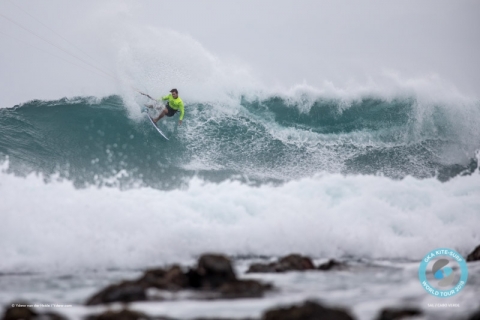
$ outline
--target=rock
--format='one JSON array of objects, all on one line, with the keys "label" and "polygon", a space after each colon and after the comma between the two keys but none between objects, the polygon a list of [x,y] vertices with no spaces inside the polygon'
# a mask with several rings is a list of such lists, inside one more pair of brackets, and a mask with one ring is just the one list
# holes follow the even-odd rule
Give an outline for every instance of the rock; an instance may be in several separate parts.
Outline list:
[{"label": "rock", "polygon": [[116,311],[108,310],[103,313],[96,315],[91,315],[87,317],[86,316],[86,320],[136,320],[151,319],[149,316],[143,313],[126,309],[124,309],[120,311]]},{"label": "rock", "polygon": [[196,318],[192,320],[258,320],[258,317],[257,319],[253,318],[210,318],[212,317],[205,318],[201,317],[203,318]]},{"label": "rock", "polygon": [[303,305],[297,306],[293,306],[285,308],[280,308],[268,310],[262,315],[262,320],[352,320],[354,319],[349,313],[342,309],[330,308],[325,307],[313,301],[306,301]]},{"label": "rock", "polygon": [[157,316],[151,317],[144,313],[127,309],[124,309],[120,311],[116,311],[108,310],[100,314],[96,315],[91,315],[85,318],[85,320],[176,320],[173,318],[165,317],[161,316]]},{"label": "rock", "polygon": [[468,255],[466,260],[467,262],[478,261],[480,260],[480,245],[479,245]]},{"label": "rock", "polygon": [[165,281],[170,284],[170,287],[177,288],[179,289],[188,287],[188,279],[179,266],[174,266],[168,270],[164,276]]},{"label": "rock", "polygon": [[187,280],[188,278],[188,286],[194,289],[200,289],[202,286],[202,276],[198,273],[196,269],[189,269],[187,273],[186,274]]},{"label": "rock", "polygon": [[5,320],[18,320],[22,319],[27,320],[34,319],[39,315],[34,310],[28,307],[25,306],[29,304],[30,303],[22,302],[18,302],[11,305],[22,305],[22,307],[12,306],[8,307],[5,311],[5,313],[2,319]]},{"label": "rock", "polygon": [[290,255],[283,257],[277,262],[267,264],[263,264],[257,263],[250,266],[247,273],[257,273],[276,272],[297,271],[312,270],[316,268],[313,263],[309,257],[302,256],[298,254],[290,254]]},{"label": "rock", "polygon": [[[172,266],[169,270],[160,268],[147,270],[137,281],[125,281],[119,284],[112,285],[102,290],[87,300],[87,305],[95,305],[105,303],[143,301],[147,300],[147,289],[154,288],[162,290],[175,291],[186,289],[193,289],[200,292],[195,295],[200,299],[255,297],[261,297],[265,291],[271,289],[271,285],[262,283],[255,280],[238,280],[236,277],[229,259],[223,255],[209,254],[205,254],[200,257],[196,267],[189,269],[186,273],[177,265]],[[155,300],[165,299],[162,294],[155,296],[150,295],[150,299]]]},{"label": "rock", "polygon": [[280,259],[279,262],[280,267],[281,271],[285,271],[298,270],[302,271],[305,270],[311,270],[315,269],[315,267],[313,263],[309,257],[302,256],[298,254],[291,254],[287,256]]},{"label": "rock", "polygon": [[380,311],[380,312],[377,318],[375,319],[380,320],[397,320],[422,315],[422,311],[418,309],[412,308],[397,309],[393,308],[385,308]]},{"label": "rock", "polygon": [[52,312],[38,313],[31,308],[26,306],[31,303],[23,302],[12,303],[13,307],[11,305],[7,308],[6,308],[4,316],[3,315],[2,320],[65,320],[65,317],[58,314]]},{"label": "rock", "polygon": [[331,259],[327,262],[322,264],[317,267],[318,270],[326,271],[331,270],[341,270],[346,268],[346,265],[342,263],[332,259]]},{"label": "rock", "polygon": [[212,317],[205,318],[201,317],[203,318],[195,318],[192,320],[258,320],[258,317],[257,319],[255,318],[210,318]]},{"label": "rock", "polygon": [[219,290],[223,298],[247,298],[262,297],[265,291],[273,289],[270,284],[264,284],[259,282],[255,280],[237,280],[235,281],[229,282],[222,285]]},{"label": "rock", "polygon": [[470,317],[466,320],[480,320],[480,310],[477,310],[477,311],[470,315]]},{"label": "rock", "polygon": [[251,265],[247,271],[247,273],[272,273],[277,272],[276,269],[276,263],[265,264],[259,263],[255,263]]},{"label": "rock", "polygon": [[155,268],[157,269],[150,269],[145,271],[143,275],[139,280],[140,281],[144,281],[147,283],[153,283],[159,280],[159,279],[163,279],[163,278],[167,272],[165,269],[159,268]]},{"label": "rock", "polygon": [[86,301],[86,305],[95,305],[104,303],[121,302],[146,301],[146,288],[142,283],[133,281],[124,281],[119,284],[110,285],[93,296]]},{"label": "rock", "polygon": [[236,280],[236,276],[232,268],[230,260],[226,257],[222,255],[210,254],[205,254],[200,257],[196,271],[196,272],[200,278],[202,288],[217,288],[227,282],[234,281]]},{"label": "rock", "polygon": [[170,269],[166,270],[162,269],[155,269],[147,270],[141,278],[137,282],[141,284],[147,288],[153,287],[154,288],[175,291],[188,287],[188,278],[183,272],[179,265],[173,265]]}]

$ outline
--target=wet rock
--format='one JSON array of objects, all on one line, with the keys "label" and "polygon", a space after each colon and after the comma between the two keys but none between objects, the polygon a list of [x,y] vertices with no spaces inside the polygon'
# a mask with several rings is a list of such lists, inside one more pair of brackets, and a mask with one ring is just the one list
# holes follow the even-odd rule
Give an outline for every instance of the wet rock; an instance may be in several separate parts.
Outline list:
[{"label": "wet rock", "polygon": [[201,317],[203,318],[195,318],[192,320],[260,320],[257,318],[225,318],[215,318],[217,317],[211,318],[212,317],[205,318]]},{"label": "wet rock", "polygon": [[303,305],[272,309],[267,311],[263,315],[262,320],[353,320],[354,318],[346,311],[341,309],[333,308],[328,308],[321,305],[316,302],[312,301],[306,301]]},{"label": "wet rock", "polygon": [[164,278],[167,283],[169,283],[170,287],[176,289],[185,288],[189,286],[188,281],[188,279],[179,266],[174,266],[171,268],[165,273]]},{"label": "wet rock", "polygon": [[[256,280],[238,280],[234,272],[230,260],[226,257],[222,255],[212,254],[205,254],[200,257],[196,267],[189,269],[188,272],[183,272],[179,266],[175,265],[168,269],[153,269],[147,270],[137,281],[125,281],[119,284],[109,286],[96,294],[87,301],[86,305],[92,305],[115,302],[127,302],[148,300],[147,294],[147,290],[152,288],[169,291],[175,291],[189,289],[195,291],[195,298],[200,299],[233,298],[254,297],[261,297],[265,291],[272,289],[271,285],[262,283]],[[159,300],[168,299],[164,294],[157,294],[153,295],[149,293],[150,300]]]},{"label": "wet rock", "polygon": [[236,276],[231,265],[230,260],[226,257],[222,255],[209,254],[205,254],[200,257],[197,268],[196,273],[200,276],[201,284],[201,288],[216,288],[220,287],[224,283],[236,280]]},{"label": "wet rock", "polygon": [[96,305],[106,303],[119,302],[123,302],[144,301],[147,299],[146,294],[146,289],[144,285],[140,282],[130,281],[125,281],[118,284],[111,285],[92,296],[86,303],[86,305]]},{"label": "wet rock", "polygon": [[256,280],[238,280],[234,272],[230,260],[226,257],[221,255],[207,254],[201,256],[196,269],[191,269],[187,274],[190,286],[205,291],[209,291],[214,293],[218,293],[220,298],[232,298],[261,297],[265,291],[269,290],[273,287],[268,284],[264,284]]},{"label": "wet rock", "polygon": [[196,318],[193,320],[260,320],[257,318],[258,319],[252,318],[210,318],[212,317],[205,318],[201,317],[203,318]]},{"label": "wet rock", "polygon": [[466,260],[467,262],[478,261],[480,260],[480,245],[479,245],[468,255]]},{"label": "wet rock", "polygon": [[188,277],[184,274],[182,270],[178,265],[173,265],[170,269],[166,270],[162,269],[155,269],[147,270],[141,278],[137,282],[143,286],[147,288],[154,288],[175,291],[189,287]]},{"label": "wet rock", "polygon": [[[162,316],[150,316],[144,313],[127,309],[124,309],[120,311],[115,311],[109,310],[104,312],[100,314],[87,316],[84,320],[181,320],[179,319]],[[209,318],[196,318],[193,320],[254,320],[249,318],[245,319],[241,319],[235,318],[236,319],[224,318],[213,318],[207,317]]]},{"label": "wet rock", "polygon": [[264,284],[259,282],[255,280],[236,280],[234,281],[228,282],[222,285],[219,290],[223,298],[247,298],[262,297],[265,291],[273,289],[270,284]]},{"label": "wet rock", "polygon": [[298,255],[300,254],[290,254],[290,255],[283,257],[277,262],[266,264],[257,263],[250,266],[247,273],[258,273],[275,272],[298,271],[311,270],[316,269],[312,261],[309,257]]},{"label": "wet rock", "polygon": [[276,269],[276,263],[265,264],[259,263],[255,263],[250,265],[248,271],[247,269],[247,273],[272,273],[277,272]]},{"label": "wet rock", "polygon": [[167,270],[161,268],[157,268],[155,269],[150,269],[145,271],[143,275],[139,280],[140,281],[147,283],[154,283],[158,281],[158,280],[162,280],[165,275],[167,272]]},{"label": "wet rock", "polygon": [[116,311],[108,310],[103,313],[96,315],[91,315],[87,317],[86,316],[86,320],[134,320],[151,319],[149,316],[143,313],[126,309],[124,309],[120,311]]},{"label": "wet rock", "polygon": [[418,309],[412,308],[397,309],[393,308],[385,308],[380,311],[380,312],[376,320],[398,320],[416,316],[418,316],[422,315],[422,311]]},{"label": "wet rock", "polygon": [[315,269],[315,267],[313,263],[309,257],[302,256],[297,254],[292,254],[285,257],[284,257],[279,260],[280,267],[282,271],[299,270],[310,270]]},{"label": "wet rock", "polygon": [[229,259],[222,255],[206,254],[200,257],[196,268],[191,269],[185,274],[188,279],[188,283],[191,288],[200,289],[215,289],[227,282],[236,280],[236,276],[234,272]]},{"label": "wet rock", "polygon": [[[27,320],[34,319],[39,315],[34,310],[25,306],[29,304],[24,302],[23,302],[13,303],[10,307],[9,306],[6,310],[4,315],[2,319],[5,320],[10,320],[23,319]],[[16,306],[16,305],[20,305],[21,307]]]},{"label": "wet rock", "polygon": [[471,315],[470,316],[467,320],[480,320],[480,310],[478,310]]},{"label": "wet rock", "polygon": [[342,263],[332,259],[331,258],[328,262],[321,264],[316,268],[319,270],[325,271],[334,270],[342,270],[346,268],[346,265]]},{"label": "wet rock", "polygon": [[58,314],[51,312],[38,313],[31,308],[26,306],[32,304],[24,302],[12,303],[6,310],[1,320],[65,320],[66,318]]},{"label": "wet rock", "polygon": [[160,316],[156,316],[152,317],[144,313],[127,309],[124,309],[120,311],[115,311],[109,310],[97,315],[91,315],[85,318],[87,320],[176,320],[172,318]]}]

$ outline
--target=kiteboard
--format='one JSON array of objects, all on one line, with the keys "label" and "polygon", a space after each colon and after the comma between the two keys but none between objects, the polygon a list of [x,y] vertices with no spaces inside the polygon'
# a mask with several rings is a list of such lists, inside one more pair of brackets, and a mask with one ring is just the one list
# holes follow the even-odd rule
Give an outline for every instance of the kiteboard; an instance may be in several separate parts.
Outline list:
[{"label": "kiteboard", "polygon": [[163,133],[150,116],[148,112],[145,112],[146,115],[151,123],[160,134],[161,135],[167,140],[169,140],[165,134]]}]

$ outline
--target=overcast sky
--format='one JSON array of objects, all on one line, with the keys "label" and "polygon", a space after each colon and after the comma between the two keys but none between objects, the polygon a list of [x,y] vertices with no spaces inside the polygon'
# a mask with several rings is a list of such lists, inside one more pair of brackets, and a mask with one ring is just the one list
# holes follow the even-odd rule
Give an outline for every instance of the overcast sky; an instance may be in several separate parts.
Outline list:
[{"label": "overcast sky", "polygon": [[[94,58],[101,68],[117,73],[125,56],[125,43],[133,43],[140,37],[157,47],[150,49],[162,64],[170,58],[172,68],[196,69],[207,57],[246,67],[254,78],[266,86],[282,85],[286,87],[305,82],[314,87],[329,80],[339,86],[353,80],[360,84],[379,77],[386,70],[397,73],[406,79],[427,77],[435,75],[454,85],[467,95],[478,97],[480,90],[480,1],[316,1],[210,1],[203,0],[181,1],[69,1],[51,0],[45,1],[15,0],[14,3],[66,38]],[[0,64],[1,108],[32,99],[52,99],[75,95],[99,95],[113,93],[119,88],[115,82],[90,71],[75,59],[23,29],[23,27],[87,60],[85,56],[12,4],[10,0],[0,1]],[[155,70],[156,60],[132,56],[132,61],[146,64],[145,69]],[[141,80],[136,79],[135,84],[143,87]],[[14,20],[20,27],[4,17]]]}]

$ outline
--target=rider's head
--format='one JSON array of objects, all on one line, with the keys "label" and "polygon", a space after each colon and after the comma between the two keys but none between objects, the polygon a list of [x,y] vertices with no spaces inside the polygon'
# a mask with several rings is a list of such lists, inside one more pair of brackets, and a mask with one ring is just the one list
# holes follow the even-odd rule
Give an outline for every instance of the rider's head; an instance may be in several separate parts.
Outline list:
[{"label": "rider's head", "polygon": [[170,91],[174,99],[175,97],[175,100],[178,96],[178,91],[177,89],[174,89],[170,90]]}]

